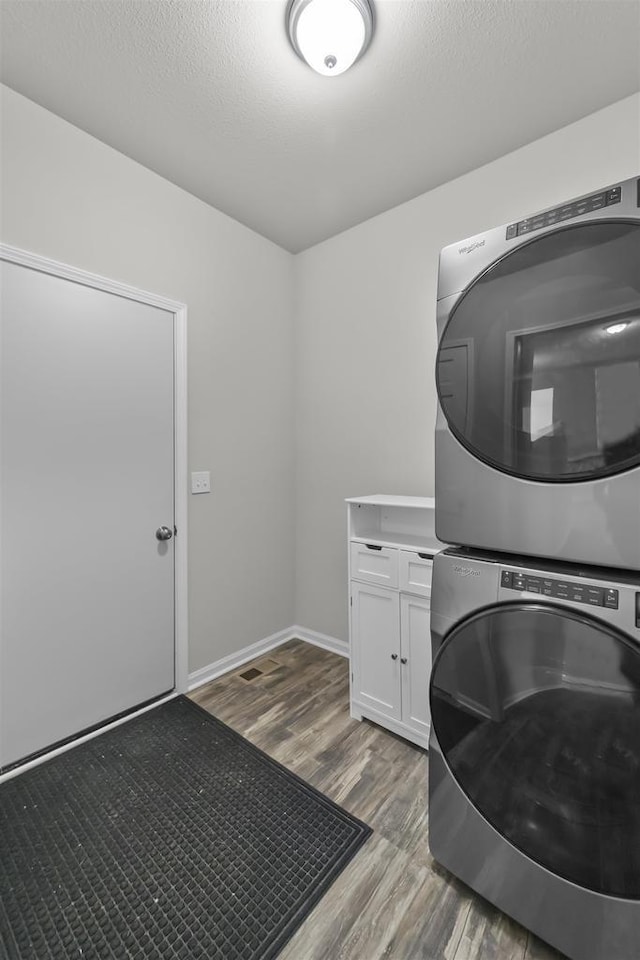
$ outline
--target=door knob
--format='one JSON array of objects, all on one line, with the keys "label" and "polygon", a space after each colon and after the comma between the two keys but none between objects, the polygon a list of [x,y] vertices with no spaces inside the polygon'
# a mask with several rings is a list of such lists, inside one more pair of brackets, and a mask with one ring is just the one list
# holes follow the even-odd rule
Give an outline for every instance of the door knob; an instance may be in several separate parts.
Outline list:
[{"label": "door knob", "polygon": [[156,530],[155,535],[158,541],[166,541],[171,539],[173,535],[172,531],[169,527],[165,526],[161,526]]},{"label": "door knob", "polygon": [[398,659],[398,654],[391,654],[391,659],[395,661],[396,660]]},{"label": "door knob", "polygon": [[406,657],[402,657],[401,659],[401,663],[404,664],[406,664],[408,661]]}]

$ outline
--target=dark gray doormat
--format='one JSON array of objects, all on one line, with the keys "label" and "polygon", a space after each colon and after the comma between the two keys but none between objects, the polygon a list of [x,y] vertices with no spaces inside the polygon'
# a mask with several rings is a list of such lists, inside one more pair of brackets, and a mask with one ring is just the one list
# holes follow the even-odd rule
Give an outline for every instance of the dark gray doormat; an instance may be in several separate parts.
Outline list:
[{"label": "dark gray doormat", "polygon": [[372,831],[187,698],[179,697],[0,785],[0,957],[15,960],[260,960],[273,959]]}]

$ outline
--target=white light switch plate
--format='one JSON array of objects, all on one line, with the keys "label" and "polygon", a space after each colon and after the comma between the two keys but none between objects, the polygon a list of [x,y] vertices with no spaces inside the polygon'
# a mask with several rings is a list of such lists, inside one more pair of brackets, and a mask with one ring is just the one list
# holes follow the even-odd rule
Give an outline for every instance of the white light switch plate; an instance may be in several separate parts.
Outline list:
[{"label": "white light switch plate", "polygon": [[191,472],[191,493],[194,494],[210,493],[210,472],[208,471]]}]

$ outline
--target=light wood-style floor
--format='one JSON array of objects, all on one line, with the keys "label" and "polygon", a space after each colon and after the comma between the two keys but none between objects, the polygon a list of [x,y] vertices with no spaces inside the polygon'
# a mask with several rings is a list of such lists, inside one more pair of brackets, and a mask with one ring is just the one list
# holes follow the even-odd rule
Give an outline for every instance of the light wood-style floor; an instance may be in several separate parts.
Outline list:
[{"label": "light wood-style floor", "polygon": [[[430,856],[427,839],[427,753],[371,723],[354,721],[349,714],[348,660],[296,639],[262,657],[194,691],[191,698],[373,828],[374,832],[280,954],[279,960],[562,960],[561,955],[483,900],[439,866]],[[239,675],[254,666],[265,672],[248,683]]]}]

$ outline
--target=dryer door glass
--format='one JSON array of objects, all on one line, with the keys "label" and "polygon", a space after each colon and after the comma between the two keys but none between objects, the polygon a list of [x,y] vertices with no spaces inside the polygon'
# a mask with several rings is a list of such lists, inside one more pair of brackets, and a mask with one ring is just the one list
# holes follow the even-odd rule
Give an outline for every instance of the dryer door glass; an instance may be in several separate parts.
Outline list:
[{"label": "dryer door glass", "polygon": [[610,475],[640,464],[640,224],[627,221],[602,221],[568,227],[527,242],[489,268],[469,289],[455,307],[442,335],[437,361],[437,384],[440,402],[452,432],[472,454],[500,470],[524,478],[551,481],[576,481]]},{"label": "dryer door glass", "polygon": [[487,821],[519,850],[554,873],[587,889],[620,897],[640,900],[640,647],[593,618],[569,610],[534,604],[506,604],[483,611],[463,622],[448,635],[434,663],[431,685],[432,724],[443,755],[457,782]]}]

